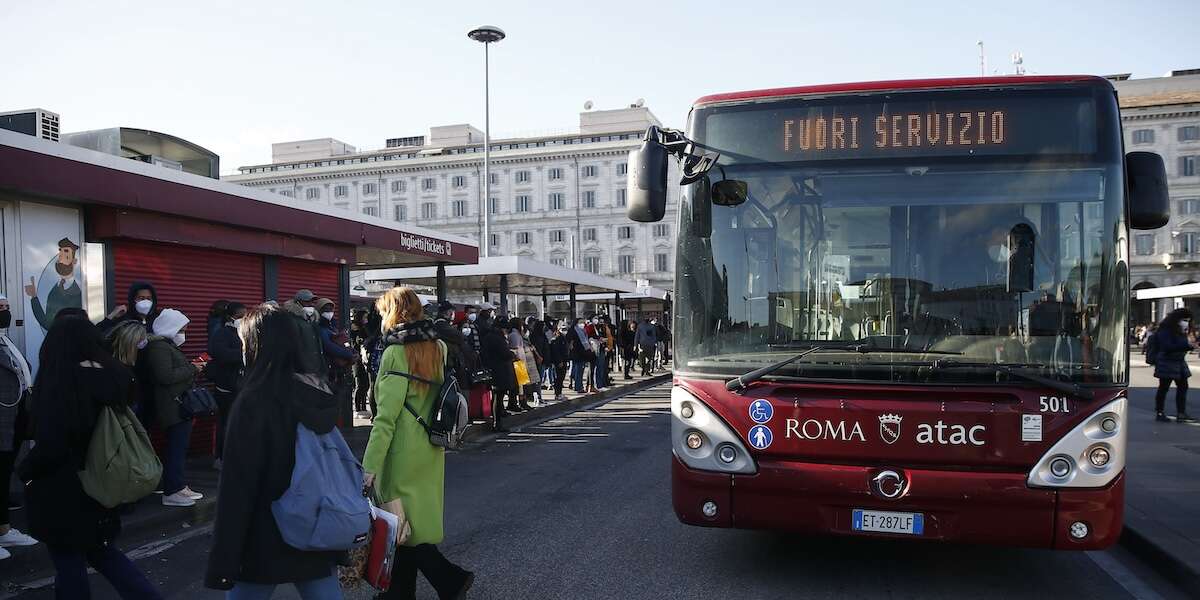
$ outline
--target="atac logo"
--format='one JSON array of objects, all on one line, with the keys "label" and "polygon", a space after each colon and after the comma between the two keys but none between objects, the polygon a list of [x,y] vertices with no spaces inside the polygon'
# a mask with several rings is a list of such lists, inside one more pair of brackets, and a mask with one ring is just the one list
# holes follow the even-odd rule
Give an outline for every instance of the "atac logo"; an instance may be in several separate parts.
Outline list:
[{"label": "atac logo", "polygon": [[894,414],[885,414],[879,416],[879,431],[881,439],[889,445],[897,442],[901,436],[901,423],[904,417]]}]

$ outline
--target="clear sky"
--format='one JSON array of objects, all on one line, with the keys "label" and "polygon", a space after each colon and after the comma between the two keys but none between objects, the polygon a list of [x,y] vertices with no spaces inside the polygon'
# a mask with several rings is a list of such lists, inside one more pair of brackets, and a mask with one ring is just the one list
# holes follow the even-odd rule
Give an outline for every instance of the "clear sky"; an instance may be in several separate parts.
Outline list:
[{"label": "clear sky", "polygon": [[495,24],[510,37],[492,48],[493,136],[544,133],[577,129],[578,113],[587,99],[598,108],[619,108],[641,98],[666,125],[682,126],[690,103],[699,96],[720,91],[846,81],[979,74],[978,41],[984,40],[989,72],[1011,72],[1010,53],[1021,50],[1029,74],[1132,72],[1135,77],[1159,76],[1173,69],[1200,68],[1200,2],[1194,0],[979,2],[970,1],[657,1],[532,2],[455,0],[228,1],[10,0],[0,2],[0,110],[41,107],[61,113],[64,132],[124,125],[161,131],[188,139],[220,154],[225,174],[242,165],[269,162],[271,142],[332,136],[364,149],[382,148],[385,138],[427,134],[429,126],[468,122],[483,128],[483,48],[464,34],[476,25]]}]

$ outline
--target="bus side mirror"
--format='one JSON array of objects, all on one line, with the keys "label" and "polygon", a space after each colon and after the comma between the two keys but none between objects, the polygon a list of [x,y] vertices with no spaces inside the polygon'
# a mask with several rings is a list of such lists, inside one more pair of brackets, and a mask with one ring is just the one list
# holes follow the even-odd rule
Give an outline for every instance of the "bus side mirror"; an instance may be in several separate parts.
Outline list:
[{"label": "bus side mirror", "polygon": [[657,222],[663,219],[666,211],[667,193],[667,166],[668,152],[655,138],[644,141],[640,149],[630,151],[628,159],[627,191],[628,197],[627,215],[632,221],[643,222]]},{"label": "bus side mirror", "polygon": [[1129,200],[1129,223],[1131,228],[1142,230],[1158,229],[1169,222],[1169,198],[1166,180],[1165,166],[1161,155],[1149,152],[1129,152],[1125,159]]},{"label": "bus side mirror", "polygon": [[712,199],[711,192],[712,188],[708,176],[704,176],[692,186],[692,200],[690,204],[691,214],[691,232],[693,236],[700,238],[710,238],[712,231]]},{"label": "bus side mirror", "polygon": [[737,206],[742,204],[748,199],[748,187],[745,181],[727,179],[718,182],[713,186],[711,200],[713,204],[723,206]]}]

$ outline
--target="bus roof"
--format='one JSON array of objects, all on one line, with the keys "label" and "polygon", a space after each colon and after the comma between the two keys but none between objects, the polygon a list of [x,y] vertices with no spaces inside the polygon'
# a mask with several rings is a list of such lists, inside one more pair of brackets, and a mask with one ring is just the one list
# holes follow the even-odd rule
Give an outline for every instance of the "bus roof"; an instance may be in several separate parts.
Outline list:
[{"label": "bus roof", "polygon": [[964,87],[1023,85],[1050,83],[1101,83],[1111,87],[1110,83],[1102,77],[1086,75],[1061,75],[1059,76],[1019,76],[952,78],[942,78],[844,83],[768,89],[716,94],[701,97],[693,105],[697,106],[714,103],[806,95],[865,92]]}]

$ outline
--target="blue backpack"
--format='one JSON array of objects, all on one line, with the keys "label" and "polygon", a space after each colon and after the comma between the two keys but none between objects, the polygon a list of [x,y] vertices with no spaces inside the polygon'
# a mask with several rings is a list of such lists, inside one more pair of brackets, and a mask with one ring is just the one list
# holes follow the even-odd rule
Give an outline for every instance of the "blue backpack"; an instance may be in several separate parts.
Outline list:
[{"label": "blue backpack", "polygon": [[305,551],[344,551],[365,544],[371,524],[369,502],[362,492],[363,470],[337,429],[319,435],[298,422],[295,452],[295,463],[289,487],[280,498],[272,503],[271,508],[283,540],[290,546]]}]

